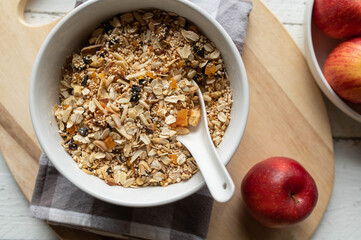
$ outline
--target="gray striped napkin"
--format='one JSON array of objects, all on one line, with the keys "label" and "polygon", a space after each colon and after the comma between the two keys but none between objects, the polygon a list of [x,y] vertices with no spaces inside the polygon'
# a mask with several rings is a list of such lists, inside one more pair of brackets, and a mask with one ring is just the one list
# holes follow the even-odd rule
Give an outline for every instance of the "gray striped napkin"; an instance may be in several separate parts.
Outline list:
[{"label": "gray striped napkin", "polygon": [[[30,209],[34,217],[45,220],[51,224],[66,226],[89,231],[105,235],[130,239],[169,239],[173,240],[188,239],[205,239],[207,235],[213,202],[206,187],[198,192],[182,200],[158,207],[144,208],[131,208],[114,205],[100,201],[77,188],[58,172],[44,154],[40,157],[40,165]],[[234,41],[239,51],[241,52],[245,37],[249,14],[252,8],[252,0],[191,0],[212,15],[226,30]],[[87,0],[77,1],[78,5]]]}]

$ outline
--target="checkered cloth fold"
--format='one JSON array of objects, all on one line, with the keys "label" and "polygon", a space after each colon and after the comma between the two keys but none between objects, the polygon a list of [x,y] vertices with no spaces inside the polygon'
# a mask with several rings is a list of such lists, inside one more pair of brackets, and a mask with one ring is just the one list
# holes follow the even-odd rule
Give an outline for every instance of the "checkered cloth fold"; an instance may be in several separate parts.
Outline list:
[{"label": "checkered cloth fold", "polygon": [[[66,226],[90,231],[110,236],[123,237],[129,239],[164,239],[179,240],[184,239],[197,240],[206,238],[213,204],[213,200],[206,187],[194,194],[180,201],[158,207],[142,208],[132,208],[113,205],[94,198],[76,187],[58,172],[44,153],[40,159],[40,164],[30,209],[34,217],[45,220],[50,224]],[[232,38],[238,49],[241,53],[245,37],[249,14],[252,8],[251,0],[191,0],[212,15],[225,29]],[[76,2],[77,6],[86,0]]]}]

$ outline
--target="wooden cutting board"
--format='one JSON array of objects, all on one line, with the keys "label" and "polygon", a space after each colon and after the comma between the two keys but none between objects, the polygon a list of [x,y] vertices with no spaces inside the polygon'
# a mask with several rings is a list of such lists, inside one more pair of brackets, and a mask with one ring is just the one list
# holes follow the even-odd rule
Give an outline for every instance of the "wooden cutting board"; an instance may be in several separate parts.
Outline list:
[{"label": "wooden cutting board", "polygon": [[[227,167],[236,185],[236,194],[232,200],[223,204],[215,203],[210,224],[208,239],[305,239],[310,237],[319,224],[326,209],[332,192],[334,175],[334,162],[332,140],[329,122],[322,96],[311,75],[303,55],[282,25],[259,0],[253,0],[254,8],[251,12],[243,56],[250,84],[250,109],[247,127],[241,143],[235,155]],[[26,0],[1,0],[0,5],[0,128],[0,148],[12,174],[27,198],[31,199],[38,167],[38,158],[41,152],[32,128],[28,107],[28,88],[32,64],[42,42],[55,23],[39,27],[27,26],[22,17]],[[319,192],[319,200],[311,216],[298,225],[284,229],[270,229],[263,227],[254,221],[243,208],[240,190],[240,184],[244,175],[255,163],[272,156],[284,156],[296,159],[309,171],[316,181]],[[61,227],[52,227],[62,239],[78,239],[82,238],[103,239],[103,237],[82,231]]]}]

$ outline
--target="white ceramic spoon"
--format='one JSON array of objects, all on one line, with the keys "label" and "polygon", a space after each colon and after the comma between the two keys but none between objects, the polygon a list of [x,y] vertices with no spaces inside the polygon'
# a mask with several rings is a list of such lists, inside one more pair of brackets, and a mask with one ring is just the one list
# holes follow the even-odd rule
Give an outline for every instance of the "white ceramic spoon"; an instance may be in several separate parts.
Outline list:
[{"label": "white ceramic spoon", "polygon": [[199,124],[195,127],[189,126],[190,133],[186,135],[181,135],[177,136],[177,140],[181,142],[190,152],[196,161],[211,194],[214,199],[219,202],[225,202],[231,199],[235,190],[235,186],[230,176],[222,162],[221,162],[211,139],[208,129],[207,117],[204,103],[201,91],[199,88],[198,93],[201,109],[201,118]]}]

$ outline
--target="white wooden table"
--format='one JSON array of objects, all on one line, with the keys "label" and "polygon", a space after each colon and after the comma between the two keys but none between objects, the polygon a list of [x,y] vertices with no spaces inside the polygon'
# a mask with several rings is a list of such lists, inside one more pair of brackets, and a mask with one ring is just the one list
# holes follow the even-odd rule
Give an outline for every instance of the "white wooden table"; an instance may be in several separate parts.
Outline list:
[{"label": "white wooden table", "polygon": [[[334,142],[335,156],[335,183],[332,197],[324,218],[315,233],[312,239],[361,239],[361,124],[349,118],[329,102],[325,99],[331,123]],[[13,179],[3,159],[0,156],[0,239],[56,239],[55,235],[44,222],[30,217],[29,214],[28,203]],[[303,51],[303,22],[305,6],[307,0],[263,0],[264,2],[284,25],[301,49]],[[26,8],[25,15],[26,20],[32,24],[37,25],[54,20],[62,16],[74,6],[75,0],[29,0]]]}]

